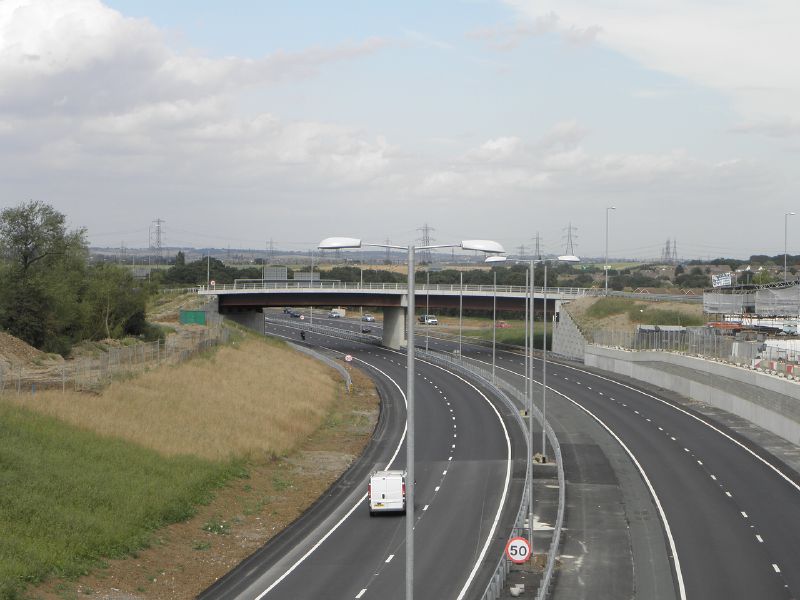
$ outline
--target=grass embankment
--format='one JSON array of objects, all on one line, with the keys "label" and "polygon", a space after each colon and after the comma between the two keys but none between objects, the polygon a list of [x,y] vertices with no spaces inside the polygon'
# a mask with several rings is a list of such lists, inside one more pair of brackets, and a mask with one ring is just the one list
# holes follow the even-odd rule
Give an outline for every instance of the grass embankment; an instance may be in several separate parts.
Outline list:
[{"label": "grass embankment", "polygon": [[616,315],[626,315],[629,321],[634,324],[695,326],[702,326],[706,320],[700,315],[691,314],[681,310],[655,308],[652,304],[624,298],[600,298],[585,311],[588,317],[599,320]]},{"label": "grass embankment", "polygon": [[[287,349],[283,343],[250,338],[179,366],[163,367],[124,382],[116,382],[99,395],[51,392],[28,395],[5,394],[0,401],[0,599],[16,598],[25,583],[39,581],[51,575],[75,577],[108,557],[117,557],[146,546],[154,528],[191,517],[197,504],[209,501],[213,491],[233,476],[245,476],[248,462],[286,454],[323,424],[341,388],[327,367]],[[296,377],[302,371],[302,384]]]},{"label": "grass embankment", "polygon": [[[497,319],[505,323],[509,326],[496,329],[495,338],[498,343],[502,343],[523,346],[525,339],[525,324],[523,320],[509,319]],[[466,317],[462,323],[462,336],[470,337],[488,341],[492,340],[492,318]],[[439,329],[452,335],[458,335],[459,330],[457,317],[440,317],[440,326],[430,326],[429,332],[434,336]],[[534,347],[541,347],[544,325],[540,322],[534,322]],[[424,325],[417,332],[418,337],[424,338],[425,334]]]}]

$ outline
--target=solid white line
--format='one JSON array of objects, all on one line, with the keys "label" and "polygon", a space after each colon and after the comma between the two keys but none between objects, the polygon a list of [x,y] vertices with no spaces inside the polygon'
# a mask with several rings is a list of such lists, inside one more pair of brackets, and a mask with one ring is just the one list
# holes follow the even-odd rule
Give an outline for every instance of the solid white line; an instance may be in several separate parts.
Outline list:
[{"label": "solid white line", "polygon": [[357,599],[361,598],[367,590],[366,588],[362,589],[355,597]]},{"label": "solid white line", "polygon": [[679,559],[675,543],[668,520],[661,503],[645,471],[632,452],[627,446],[599,417],[576,401],[557,390],[548,387],[549,390],[559,395],[571,402],[593,418],[617,441],[638,469],[650,493],[657,508],[667,536],[671,552],[673,557],[677,581],[681,600],[686,600],[686,593]]},{"label": "solid white line", "polygon": [[657,401],[687,416],[708,427],[739,447],[758,461],[767,467],[793,487],[800,493],[800,484],[795,482],[778,468],[752,450],[741,442],[737,440],[708,421],[690,412],[663,399],[626,384],[614,380],[591,372],[567,365],[559,365],[561,366],[582,373],[590,375],[632,391]]},{"label": "solid white line", "polygon": [[[354,504],[350,510],[316,543],[296,562],[265,590],[254,599],[260,600],[278,585],[315,551],[348,519],[367,497],[367,494],[363,494]],[[354,357],[354,360],[358,361],[374,369],[383,375],[396,386],[407,405],[406,397],[401,388],[396,381],[383,371],[358,358]],[[394,453],[385,468],[390,468],[396,458],[405,439],[407,431],[407,422]]]},{"label": "solid white line", "polygon": [[385,562],[388,563],[393,559],[395,555],[394,554],[390,554],[392,555],[389,555]]}]

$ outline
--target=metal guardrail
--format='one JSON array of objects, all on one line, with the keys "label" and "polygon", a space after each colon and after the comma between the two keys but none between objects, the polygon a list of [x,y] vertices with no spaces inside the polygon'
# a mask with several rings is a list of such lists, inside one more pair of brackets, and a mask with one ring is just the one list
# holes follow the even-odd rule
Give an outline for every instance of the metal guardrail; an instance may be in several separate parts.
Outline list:
[{"label": "metal guardrail", "polygon": [[[319,281],[257,282],[248,281],[211,286],[199,286],[199,292],[209,294],[233,291],[289,290],[352,291],[367,291],[406,292],[407,288],[407,283],[365,283],[330,281]],[[456,294],[460,292],[477,292],[491,294],[495,292],[494,285],[464,285],[463,287],[458,284],[416,284],[416,294],[419,295],[427,291],[446,292]],[[572,287],[548,287],[546,292],[554,297],[561,296],[578,297],[586,295],[597,295],[602,290]],[[509,286],[497,285],[496,293],[509,293],[523,295],[528,292],[528,288],[524,286]],[[543,294],[545,288],[539,287],[534,289],[534,294]]]},{"label": "metal guardrail", "polygon": [[[195,289],[202,294],[216,294],[220,292],[255,292],[267,290],[277,291],[302,290],[338,291],[397,292],[404,293],[407,289],[407,283],[362,283],[321,280],[323,281],[297,281],[277,282],[241,281],[231,284],[223,284],[212,286],[201,285]],[[595,288],[563,287],[547,287],[547,293],[554,299],[573,299],[585,296],[609,296],[654,301],[665,301],[691,303],[702,303],[703,295],[669,294],[641,292],[609,291],[607,295],[603,289]],[[454,294],[462,292],[494,294],[495,289],[494,285],[467,285],[461,286],[457,284],[416,284],[417,296],[427,291]],[[499,294],[508,294],[523,295],[529,290],[524,286],[514,286],[498,285],[495,290]],[[543,296],[544,287],[535,287],[534,296]]]},{"label": "metal guardrail", "polygon": [[321,353],[317,352],[312,349],[295,343],[289,342],[289,345],[296,350],[312,357],[337,370],[343,376],[348,393],[350,393],[352,386],[352,380],[349,372],[340,364]]}]

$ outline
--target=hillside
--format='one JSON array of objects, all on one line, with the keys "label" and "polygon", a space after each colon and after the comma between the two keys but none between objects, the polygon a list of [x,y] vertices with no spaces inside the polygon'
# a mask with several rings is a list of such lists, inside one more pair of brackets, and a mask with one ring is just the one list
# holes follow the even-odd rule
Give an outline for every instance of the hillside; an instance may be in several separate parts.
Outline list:
[{"label": "hillside", "polygon": [[569,303],[565,308],[584,333],[599,329],[614,331],[631,331],[640,324],[698,326],[706,322],[701,303],[659,302],[613,297],[583,297]]}]

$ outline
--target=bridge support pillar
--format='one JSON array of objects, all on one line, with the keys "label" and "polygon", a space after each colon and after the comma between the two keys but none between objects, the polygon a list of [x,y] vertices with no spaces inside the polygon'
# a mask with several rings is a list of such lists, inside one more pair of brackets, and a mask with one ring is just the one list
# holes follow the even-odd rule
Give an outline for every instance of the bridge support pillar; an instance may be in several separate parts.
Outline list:
[{"label": "bridge support pillar", "polygon": [[402,307],[388,307],[383,310],[384,319],[383,326],[383,335],[382,342],[384,346],[394,349],[400,349],[401,345],[405,345],[405,320],[406,308]]}]

